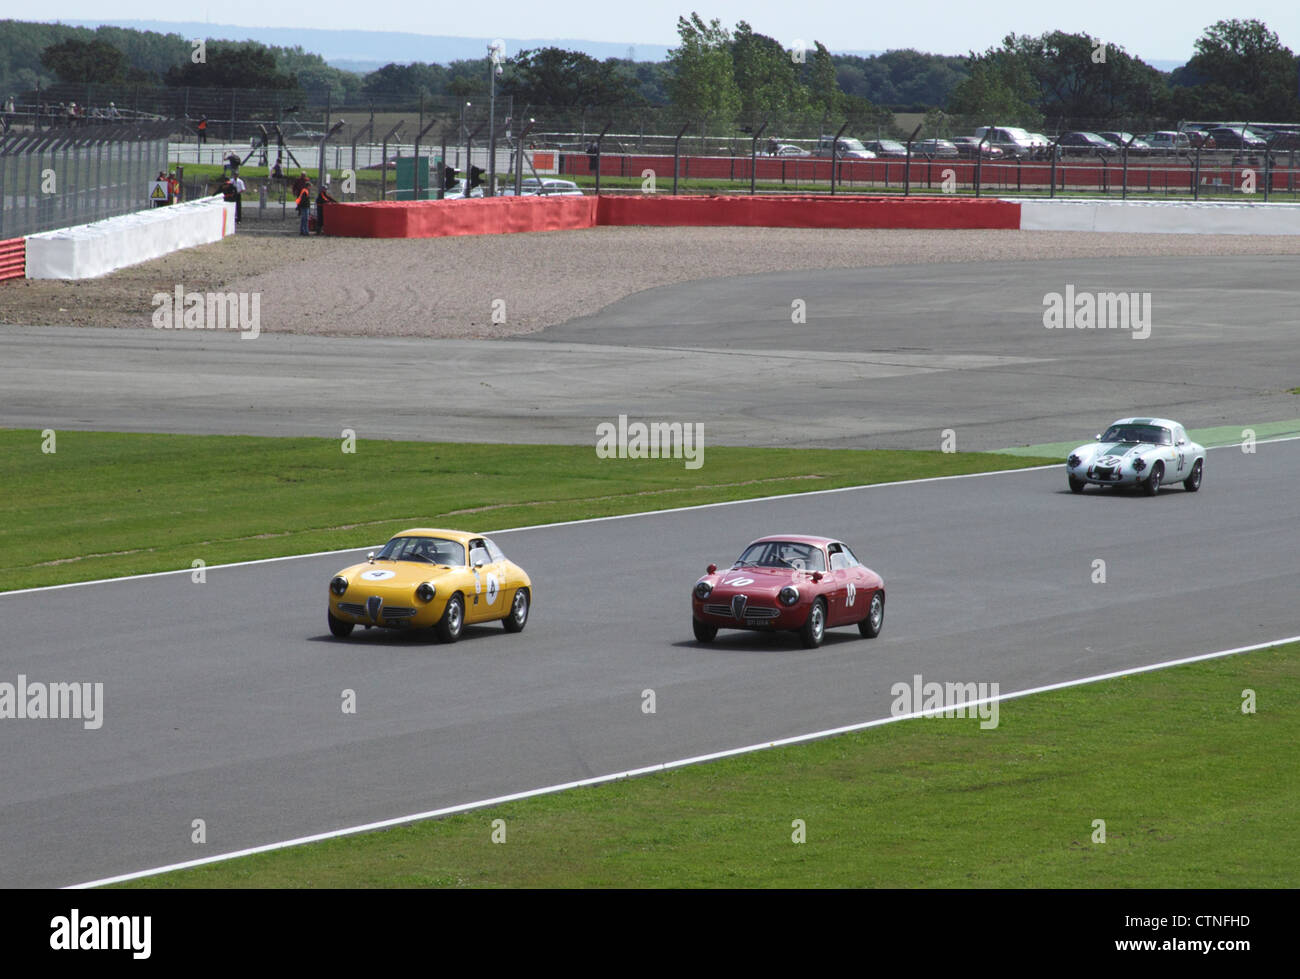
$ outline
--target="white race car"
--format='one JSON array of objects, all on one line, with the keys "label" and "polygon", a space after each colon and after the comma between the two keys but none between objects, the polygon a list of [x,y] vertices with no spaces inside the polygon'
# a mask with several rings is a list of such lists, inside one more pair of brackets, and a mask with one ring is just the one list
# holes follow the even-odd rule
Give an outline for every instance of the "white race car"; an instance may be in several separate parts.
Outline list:
[{"label": "white race car", "polygon": [[1082,445],[1069,454],[1066,465],[1068,484],[1072,492],[1080,494],[1088,483],[1103,486],[1140,486],[1147,495],[1155,496],[1163,484],[1180,481],[1188,492],[1195,492],[1200,488],[1206,451],[1203,446],[1190,440],[1181,424],[1163,418],[1127,418],[1116,421],[1093,443]]}]

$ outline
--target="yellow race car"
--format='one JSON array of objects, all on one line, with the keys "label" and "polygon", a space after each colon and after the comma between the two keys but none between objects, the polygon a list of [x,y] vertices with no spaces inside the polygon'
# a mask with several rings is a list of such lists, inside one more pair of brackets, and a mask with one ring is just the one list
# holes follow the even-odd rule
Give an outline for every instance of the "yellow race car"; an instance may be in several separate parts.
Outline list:
[{"label": "yellow race car", "polygon": [[393,537],[377,555],[373,551],[366,562],[343,569],[329,582],[328,623],[333,637],[347,638],[356,625],[402,630],[433,628],[442,642],[456,642],[465,625],[500,620],[510,633],[523,630],[531,607],[531,580],[521,568],[510,561],[490,538],[468,532],[416,528],[404,531]]}]

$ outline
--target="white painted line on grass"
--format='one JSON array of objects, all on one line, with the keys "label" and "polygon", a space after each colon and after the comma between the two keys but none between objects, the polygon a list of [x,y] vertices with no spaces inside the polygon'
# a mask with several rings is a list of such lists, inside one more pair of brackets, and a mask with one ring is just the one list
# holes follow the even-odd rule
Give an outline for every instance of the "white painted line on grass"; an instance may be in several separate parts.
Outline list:
[{"label": "white painted line on grass", "polygon": [[509,794],[487,799],[248,848],[73,885],[66,889],[95,888],[303,845],[471,811],[525,799],[642,776],[769,749],[797,744],[988,703],[999,702],[1181,665],[1271,648],[1300,641],[1300,635],[1285,638],[1055,683],[999,695],[960,702],[898,716],[892,716],[642,767]]},{"label": "white painted line on grass", "polygon": [[[501,534],[644,517],[712,508],[872,489],[996,475],[1012,474],[1057,468],[1053,465],[959,474],[789,493],[655,510],[637,511],[631,513],[523,526],[482,532],[484,536],[497,536]],[[0,591],[0,597],[53,590],[130,581],[179,574],[191,574],[194,568],[186,567],[173,570],[5,591]],[[336,550],[289,555],[206,566],[204,570],[209,571],[276,562],[352,553],[380,548],[382,543]]]},{"label": "white painted line on grass", "polygon": [[[485,530],[484,537],[498,537],[504,533],[519,533],[525,530],[543,530],[555,527],[574,527],[579,524],[598,524],[608,520],[631,520],[635,517],[677,514],[692,510],[707,510],[712,507],[732,507],[747,503],[765,503],[780,499],[791,499],[795,497],[817,497],[831,493],[852,493],[856,490],[880,489],[884,486],[907,486],[947,480],[969,480],[981,476],[1008,476],[1021,472],[1040,472],[1044,469],[1057,469],[1058,462],[1047,465],[1030,465],[1017,469],[991,469],[987,472],[963,472],[948,476],[929,476],[915,480],[895,480],[891,482],[870,482],[857,486],[838,486],[832,489],[808,490],[803,493],[781,493],[767,497],[751,497],[744,499],[730,499],[717,503],[697,503],[684,507],[669,507],[665,510],[639,510],[633,514],[615,514],[611,516],[592,516],[579,520],[559,520],[549,524],[526,524],[522,527],[509,527],[498,530]],[[0,598],[10,595],[22,595],[65,588],[82,588],[87,585],[108,585],[115,581],[133,581],[168,575],[190,575],[195,568],[175,568],[174,571],[153,571],[139,575],[127,575],[82,581],[70,581],[60,585],[41,585],[36,588],[18,588],[8,592],[0,592]],[[223,568],[240,568],[257,564],[269,564],[278,560],[301,560],[307,558],[327,558],[332,554],[354,554],[358,551],[378,550],[382,542],[360,547],[348,547],[335,551],[314,551],[308,554],[284,554],[275,558],[258,558],[254,560],[236,560],[227,564],[210,564],[204,571],[219,571]],[[1267,445],[1271,442],[1295,442],[1300,436],[1288,436],[1283,438],[1261,438],[1254,445]],[[1209,446],[1207,451],[1218,449],[1235,449],[1245,442],[1238,442],[1233,445]]]}]

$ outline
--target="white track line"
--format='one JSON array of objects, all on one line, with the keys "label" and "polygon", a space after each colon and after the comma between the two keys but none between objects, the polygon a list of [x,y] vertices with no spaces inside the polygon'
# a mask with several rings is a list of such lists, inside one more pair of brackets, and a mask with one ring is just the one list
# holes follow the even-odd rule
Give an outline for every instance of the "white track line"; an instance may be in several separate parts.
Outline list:
[{"label": "white track line", "polygon": [[529,798],[646,775],[749,753],[816,740],[943,712],[1003,701],[1206,660],[1261,650],[1299,641],[1297,636],[1106,673],[953,704],[899,716],[883,718],[643,767],[500,796],[424,812],[306,836],[73,885],[66,889],[94,888],[317,842],[475,810]]},{"label": "white track line", "polygon": [[[1057,464],[867,484],[709,503],[607,516],[516,527],[482,532],[486,537],[542,529],[645,517],[697,510],[880,488],[1039,471],[1057,468]],[[174,570],[5,591],[0,591],[0,597],[46,591],[152,578],[161,576],[193,573],[193,567]],[[315,552],[205,566],[206,571],[358,552],[378,548],[381,544],[319,552]],[[1273,439],[1257,440],[1255,445],[1300,440],[1300,435]],[[1237,447],[1245,443],[1234,443],[1228,445],[1207,447],[1207,451]]]},{"label": "white track line", "polygon": [[[647,517],[696,510],[786,499],[874,489],[880,487],[898,486],[1026,472],[1055,468],[1051,465],[961,474],[797,492],[760,497],[643,511],[599,517],[532,525],[482,532],[486,536],[498,536],[507,533]],[[192,566],[174,570],[76,582],[0,592],[0,597],[53,590],[152,578],[161,576],[193,573]],[[327,551],[299,554],[205,566],[205,571],[358,552],[378,548],[381,544]]]}]

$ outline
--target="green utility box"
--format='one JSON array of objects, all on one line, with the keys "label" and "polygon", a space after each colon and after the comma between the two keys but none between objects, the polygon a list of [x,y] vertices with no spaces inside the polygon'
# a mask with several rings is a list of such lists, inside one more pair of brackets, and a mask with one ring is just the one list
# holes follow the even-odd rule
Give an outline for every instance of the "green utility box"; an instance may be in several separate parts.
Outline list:
[{"label": "green utility box", "polygon": [[[434,185],[431,179],[431,159],[434,164],[440,165],[440,160],[424,155],[417,157],[397,157],[396,162],[396,200],[426,200],[436,196],[436,192],[431,189]],[[419,179],[419,188],[415,186],[417,174]]]}]

